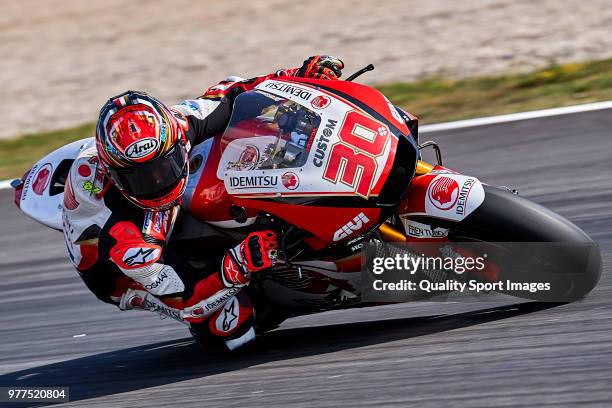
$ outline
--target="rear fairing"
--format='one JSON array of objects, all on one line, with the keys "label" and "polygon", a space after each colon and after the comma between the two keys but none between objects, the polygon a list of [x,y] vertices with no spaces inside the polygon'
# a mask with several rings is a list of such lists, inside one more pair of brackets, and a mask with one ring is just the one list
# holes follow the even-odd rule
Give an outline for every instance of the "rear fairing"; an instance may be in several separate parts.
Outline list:
[{"label": "rear fairing", "polygon": [[36,162],[22,181],[22,185],[16,188],[16,201],[21,210],[31,218],[51,228],[58,230],[62,230],[62,219],[61,215],[64,192],[64,184],[70,168],[73,162],[80,152],[94,145],[94,138],[86,138],[66,145],[52,152]]}]

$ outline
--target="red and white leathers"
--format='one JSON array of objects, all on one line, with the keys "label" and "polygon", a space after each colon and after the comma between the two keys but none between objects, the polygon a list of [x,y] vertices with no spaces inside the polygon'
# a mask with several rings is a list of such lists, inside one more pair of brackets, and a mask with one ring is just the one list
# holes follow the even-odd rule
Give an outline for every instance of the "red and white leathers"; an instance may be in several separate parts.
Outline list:
[{"label": "red and white leathers", "polygon": [[[241,290],[249,281],[250,273],[272,265],[275,249],[268,232],[254,233],[248,236],[244,243],[229,251],[219,266],[203,270],[194,268],[166,247],[179,210],[178,206],[162,211],[144,210],[127,201],[106,177],[100,165],[95,145],[82,150],[72,165],[65,186],[63,209],[63,229],[69,256],[88,288],[102,300],[116,305],[122,310],[135,309],[155,311],[187,324],[201,334],[204,324],[212,335],[224,340],[227,348],[232,349],[242,346],[254,338],[253,319],[253,308],[247,296]],[[297,68],[247,80],[231,78],[209,89],[202,97],[185,101],[173,107],[172,111],[184,127],[189,144],[193,146],[223,131],[229,120],[233,98],[239,93],[251,89],[264,80],[281,76],[294,75]],[[258,248],[264,251],[253,262],[252,253]],[[211,254],[212,260],[220,254]]]}]

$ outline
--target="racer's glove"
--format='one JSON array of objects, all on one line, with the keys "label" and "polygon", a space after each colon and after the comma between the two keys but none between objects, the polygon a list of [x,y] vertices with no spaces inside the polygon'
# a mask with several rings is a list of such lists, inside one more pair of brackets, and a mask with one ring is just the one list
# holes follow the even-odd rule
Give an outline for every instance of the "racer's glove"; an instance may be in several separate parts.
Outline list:
[{"label": "racer's glove", "polygon": [[265,230],[251,233],[238,245],[227,252],[222,261],[222,274],[223,281],[226,286],[237,286],[246,285],[250,278],[251,274],[271,267],[275,265],[277,260],[277,248],[278,246],[276,234],[270,230]]},{"label": "racer's glove", "polygon": [[344,67],[344,63],[336,57],[324,55],[316,55],[307,59],[295,74],[296,77],[313,78],[317,79],[336,80],[341,77],[341,71]]}]

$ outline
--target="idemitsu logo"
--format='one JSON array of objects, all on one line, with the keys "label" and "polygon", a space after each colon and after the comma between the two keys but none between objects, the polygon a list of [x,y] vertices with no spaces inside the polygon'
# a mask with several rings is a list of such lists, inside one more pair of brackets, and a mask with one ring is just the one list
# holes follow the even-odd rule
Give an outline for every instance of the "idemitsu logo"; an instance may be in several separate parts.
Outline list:
[{"label": "idemitsu logo", "polygon": [[440,177],[431,184],[428,196],[431,203],[437,208],[441,210],[447,210],[453,207],[457,201],[459,193],[459,185],[454,179],[447,177]]},{"label": "idemitsu logo", "polygon": [[315,97],[311,102],[312,107],[316,109],[323,109],[327,107],[330,104],[331,100],[330,98],[322,95]]},{"label": "idemitsu logo", "polygon": [[297,175],[295,173],[291,172],[286,172],[281,176],[281,180],[284,187],[290,190],[292,190],[296,189],[299,185],[299,179]]}]

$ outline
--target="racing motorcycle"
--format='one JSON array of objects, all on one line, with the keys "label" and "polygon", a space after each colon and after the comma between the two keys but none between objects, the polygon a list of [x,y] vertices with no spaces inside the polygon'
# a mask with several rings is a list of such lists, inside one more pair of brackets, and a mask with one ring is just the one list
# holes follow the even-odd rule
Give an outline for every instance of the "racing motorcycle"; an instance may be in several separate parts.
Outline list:
[{"label": "racing motorcycle", "polygon": [[[420,239],[443,239],[449,242],[495,242],[497,246],[515,242],[555,242],[593,245],[593,241],[579,228],[564,218],[506,189],[487,185],[476,178],[444,167],[439,147],[432,141],[420,143],[416,117],[396,107],[378,90],[351,81],[358,75],[372,68],[368,66],[345,81],[287,78],[268,80],[236,97],[230,122],[224,132],[193,148],[190,154],[188,186],[170,243],[193,265],[203,262],[201,252],[222,254],[252,230],[273,229],[279,233],[279,265],[254,277],[247,289],[254,301],[259,332],[271,329],[288,317],[327,310],[373,305],[361,299],[361,247],[368,242],[408,242]],[[15,182],[17,204],[28,216],[54,229],[61,230],[61,212],[65,180],[70,166],[80,150],[94,143],[90,138],[68,144],[39,160],[23,178]],[[597,284],[601,273],[601,255],[593,250],[580,274],[572,275],[561,289],[575,298],[583,297]],[[534,254],[542,277],[553,274],[559,266],[574,262],[571,250],[546,259]],[[427,148],[434,148],[438,164],[430,164],[422,160],[421,151]]]}]

